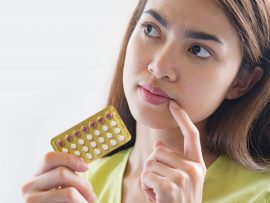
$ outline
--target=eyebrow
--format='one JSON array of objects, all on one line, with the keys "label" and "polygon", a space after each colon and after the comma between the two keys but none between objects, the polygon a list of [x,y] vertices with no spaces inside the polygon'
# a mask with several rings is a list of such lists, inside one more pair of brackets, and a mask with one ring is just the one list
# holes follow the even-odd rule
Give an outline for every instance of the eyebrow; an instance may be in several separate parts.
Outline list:
[{"label": "eyebrow", "polygon": [[[211,40],[217,42],[222,45],[223,45],[223,42],[215,35],[210,34],[203,32],[190,30],[186,30],[185,33],[185,37],[194,39],[205,40]],[[168,23],[166,19],[159,14],[159,13],[152,9],[150,9],[143,12],[144,13],[151,15],[154,18],[162,25],[166,28],[168,28]]]}]

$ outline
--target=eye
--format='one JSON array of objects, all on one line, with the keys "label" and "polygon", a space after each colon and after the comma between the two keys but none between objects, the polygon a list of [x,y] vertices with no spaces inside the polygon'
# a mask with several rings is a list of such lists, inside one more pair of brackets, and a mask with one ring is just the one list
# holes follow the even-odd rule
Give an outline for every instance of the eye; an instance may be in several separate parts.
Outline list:
[{"label": "eye", "polygon": [[142,29],[143,27],[144,32],[147,36],[154,37],[159,37],[159,32],[155,27],[155,26],[148,23],[143,23],[142,25],[141,23]]},{"label": "eye", "polygon": [[199,45],[195,45],[191,47],[190,50],[192,53],[202,58],[207,58],[211,56],[211,53],[205,48]]}]

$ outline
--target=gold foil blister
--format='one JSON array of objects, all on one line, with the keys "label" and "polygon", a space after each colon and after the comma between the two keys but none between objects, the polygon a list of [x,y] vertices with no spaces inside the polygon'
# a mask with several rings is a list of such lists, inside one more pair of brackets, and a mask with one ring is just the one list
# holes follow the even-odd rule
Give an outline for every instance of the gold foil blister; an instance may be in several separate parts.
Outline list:
[{"label": "gold foil blister", "polygon": [[131,140],[131,136],[129,132],[121,118],[116,110],[114,106],[109,106],[92,116],[88,118],[69,129],[53,138],[52,137],[51,144],[55,151],[63,152],[75,155],[82,158],[89,163],[99,158],[104,156],[119,147],[125,144]]}]

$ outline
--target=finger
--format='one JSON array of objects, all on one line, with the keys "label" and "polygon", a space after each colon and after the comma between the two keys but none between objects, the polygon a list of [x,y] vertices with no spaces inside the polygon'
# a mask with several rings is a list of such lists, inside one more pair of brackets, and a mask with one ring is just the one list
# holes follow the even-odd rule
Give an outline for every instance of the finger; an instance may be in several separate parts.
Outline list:
[{"label": "finger", "polygon": [[147,172],[154,173],[162,177],[166,178],[172,182],[179,186],[184,186],[186,182],[193,178],[194,174],[189,174],[184,171],[177,169],[171,168],[166,165],[163,163],[153,160],[149,160],[146,164],[144,171]]},{"label": "finger", "polygon": [[173,151],[167,147],[164,143],[159,140],[154,143],[154,147],[153,151],[150,155],[146,162],[150,160],[156,160],[159,162],[163,163],[168,166],[175,169],[180,169],[188,173],[188,172],[192,171],[192,168],[196,163],[184,159],[183,156]]},{"label": "finger", "polygon": [[42,192],[36,192],[26,197],[26,202],[32,202],[45,203],[49,203],[53,202],[56,203],[69,202],[78,203],[76,202],[85,203],[90,203],[94,202],[94,199],[88,201],[74,188],[70,187],[62,189],[46,191]]},{"label": "finger", "polygon": [[[151,189],[155,195],[155,199],[159,201],[160,202],[171,202],[169,201],[164,201],[162,200],[166,198],[163,196],[170,196],[170,192],[175,188],[173,184],[174,183],[169,182],[166,178],[160,176],[154,173],[148,172],[143,172],[142,177],[141,175],[142,188],[145,194],[146,195],[150,194],[145,191],[149,191]],[[152,197],[146,196],[150,199]]]},{"label": "finger", "polygon": [[60,166],[64,166],[69,168],[74,171],[83,172],[87,170],[88,168],[88,164],[82,159],[74,155],[69,154],[61,152],[50,152],[46,154],[41,164],[41,166],[38,170],[36,174],[36,176],[40,175],[55,168]]},{"label": "finger", "polygon": [[44,191],[56,188],[59,186],[66,187],[73,187],[77,189],[81,194],[83,196],[88,200],[92,200],[93,199],[95,195],[91,184],[80,176],[69,169],[64,167],[59,167],[57,168],[52,170],[46,173],[36,177],[34,177],[32,181],[31,181],[23,187],[24,193],[30,193],[34,191]]},{"label": "finger", "polygon": [[187,159],[200,163],[204,163],[201,147],[199,131],[190,119],[186,112],[178,105],[174,101],[170,101],[169,107],[171,112],[173,116],[180,128],[184,137],[184,157]]},{"label": "finger", "polygon": [[141,182],[142,190],[143,190],[145,195],[149,201],[155,201],[156,199],[156,195],[157,191],[156,187],[159,182],[161,182],[164,177],[161,177],[156,174],[148,172],[143,172],[141,178]]}]

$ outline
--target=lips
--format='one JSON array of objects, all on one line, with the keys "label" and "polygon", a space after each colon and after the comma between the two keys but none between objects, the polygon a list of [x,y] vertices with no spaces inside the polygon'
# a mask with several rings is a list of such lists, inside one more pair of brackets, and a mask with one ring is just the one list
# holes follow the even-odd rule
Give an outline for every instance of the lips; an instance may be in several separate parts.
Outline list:
[{"label": "lips", "polygon": [[155,87],[149,84],[145,83],[139,85],[141,86],[141,87],[155,95],[161,96],[167,98],[171,99],[170,98],[170,97],[161,89],[157,87]]},{"label": "lips", "polygon": [[154,86],[148,83],[139,83],[138,89],[141,97],[143,101],[147,103],[147,104],[156,105],[160,105],[166,103],[167,103],[173,98],[171,98],[160,88]]}]

